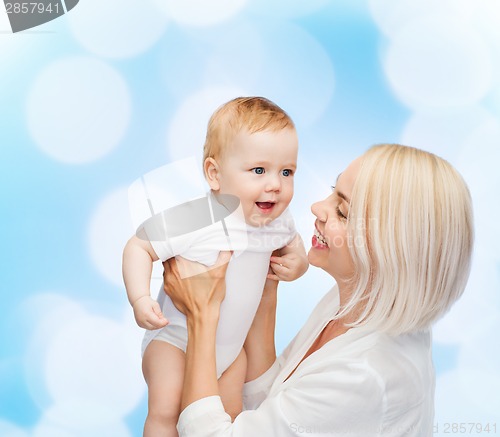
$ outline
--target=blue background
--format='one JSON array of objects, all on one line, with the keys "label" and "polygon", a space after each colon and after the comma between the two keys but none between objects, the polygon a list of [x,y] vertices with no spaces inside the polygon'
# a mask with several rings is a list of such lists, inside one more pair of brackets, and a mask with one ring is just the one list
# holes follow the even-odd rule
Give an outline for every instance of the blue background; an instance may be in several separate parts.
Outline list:
[{"label": "blue background", "polygon": [[[140,436],[146,412],[146,392],[140,368],[141,331],[135,324],[121,281],[120,264],[123,245],[133,231],[127,204],[127,187],[139,176],[166,163],[201,153],[207,118],[218,105],[238,95],[265,95],[288,111],[296,123],[300,141],[299,164],[292,210],[308,249],[314,226],[309,204],[327,195],[339,172],[373,143],[396,142],[423,148],[448,159],[467,179],[474,201],[477,233],[473,270],[465,295],[434,329],[434,356],[437,375],[435,435],[447,435],[452,423],[466,423],[470,435],[488,434],[500,433],[500,350],[497,334],[500,328],[500,233],[498,229],[500,174],[500,7],[497,1],[442,1],[404,0],[342,1],[187,0],[182,2],[151,0],[83,0],[71,12],[54,21],[22,33],[12,35],[2,3],[0,7],[0,192],[1,198],[0,435],[5,437]],[[304,278],[281,286],[276,339],[280,350],[288,343],[333,281],[324,272],[311,268]],[[156,268],[152,287],[157,288],[159,272]]]}]

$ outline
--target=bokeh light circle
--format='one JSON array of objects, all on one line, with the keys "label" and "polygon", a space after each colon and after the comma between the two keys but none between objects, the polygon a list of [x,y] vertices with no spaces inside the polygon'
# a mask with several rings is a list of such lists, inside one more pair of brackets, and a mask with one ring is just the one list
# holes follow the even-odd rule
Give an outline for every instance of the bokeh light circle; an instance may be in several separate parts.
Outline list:
[{"label": "bokeh light circle", "polygon": [[475,3],[468,0],[442,0],[438,1],[430,0],[369,0],[368,4],[372,16],[375,22],[384,33],[389,37],[395,37],[401,30],[409,25],[412,21],[434,16],[448,17],[452,16],[464,18],[470,15]]},{"label": "bokeh light circle", "polygon": [[[167,86],[172,93],[177,94],[188,92],[193,96],[192,85],[204,86],[202,90],[195,92],[205,94],[206,83],[211,83],[210,89],[233,88],[246,90],[246,95],[257,95],[269,98],[280,106],[291,115],[299,129],[310,126],[324,114],[333,97],[335,84],[335,76],[333,63],[325,48],[313,36],[297,25],[285,22],[273,23],[266,21],[257,24],[244,21],[236,23],[229,23],[210,32],[191,32],[189,36],[166,43],[164,64],[162,68]],[[181,77],[175,73],[178,69],[186,72]],[[184,127],[184,135],[191,136],[190,132]],[[200,51],[200,45],[206,49]]]},{"label": "bokeh light circle", "polygon": [[37,424],[33,431],[32,437],[79,437],[77,433],[68,430],[61,427],[57,425],[47,423],[42,419],[41,423]]},{"label": "bokeh light circle", "polygon": [[476,241],[488,249],[493,259],[500,263],[500,254],[498,250],[498,242],[500,238],[500,229],[498,225],[498,218],[500,214],[500,204],[492,200],[497,198],[500,191],[500,173],[497,166],[500,161],[500,123],[497,119],[489,119],[464,140],[464,145],[459,154],[457,166],[467,182],[474,200],[474,207],[475,217],[480,220],[480,225],[476,226]]},{"label": "bokeh light circle", "polygon": [[461,373],[461,383],[468,396],[476,405],[484,410],[491,415],[496,415],[500,418],[500,386],[500,377],[497,372],[500,367],[500,348],[492,346],[498,344],[498,334],[500,327],[500,312],[497,312],[497,317],[491,320],[489,325],[485,326],[483,331],[479,332],[476,336],[470,337],[462,344],[458,358],[458,368]]},{"label": "bokeh light circle", "polygon": [[117,189],[105,196],[96,207],[89,224],[88,231],[88,245],[92,261],[102,275],[111,282],[120,287],[120,291],[123,291],[123,283],[121,266],[123,250],[128,239],[134,234],[135,230],[131,222],[130,211],[128,203],[128,187]]},{"label": "bokeh light circle", "polygon": [[[476,0],[473,2],[469,2],[471,6],[471,10],[469,16],[471,21],[474,26],[489,43],[495,52],[495,57],[494,57],[497,73],[500,66],[500,3],[496,0]],[[500,79],[496,73],[495,78],[499,84]]]},{"label": "bokeh light circle", "polygon": [[53,337],[68,323],[75,318],[81,317],[86,313],[83,305],[61,294],[45,292],[39,292],[22,301],[15,313],[27,317],[32,325],[32,334],[28,341],[23,361],[26,384],[31,398],[41,410],[52,404],[53,400],[47,389],[45,378],[45,369],[44,365],[48,346]]},{"label": "bokeh light circle", "polygon": [[[481,332],[497,318],[500,299],[498,292],[500,288],[500,275],[497,264],[487,249],[476,242],[475,250],[473,255],[471,273],[465,291],[461,297],[444,317],[435,324],[433,331],[433,340],[445,344],[455,344],[459,345]],[[464,330],[464,320],[474,320],[474,324],[470,322]]]},{"label": "bokeh light circle", "polygon": [[[465,371],[460,369],[456,369],[438,376],[436,380],[435,401],[435,414],[434,423],[436,427],[435,431],[433,435],[437,437],[447,437],[451,432],[453,423],[477,423],[486,425],[496,418],[476,404],[467,391],[469,384],[476,384],[469,378],[470,374]],[[484,379],[478,378],[477,383],[482,384]],[[445,428],[446,424],[449,424],[448,433]],[[481,433],[472,433],[469,435],[481,435]]]},{"label": "bokeh light circle", "polygon": [[334,93],[335,81],[334,65],[324,46],[319,43],[313,36],[297,25],[291,23],[281,22],[282,23],[262,24],[259,28],[259,32],[263,40],[268,42],[264,48],[264,54],[259,83],[250,89],[253,94],[262,95],[274,101],[292,116],[299,129],[310,126],[322,116],[330,104]]},{"label": "bokeh light circle", "polygon": [[224,23],[209,30],[198,29],[188,32],[180,32],[177,28],[171,31],[177,33],[171,38],[166,40],[161,49],[161,75],[168,90],[180,100],[210,84],[212,86],[235,87],[247,89],[261,81],[261,72],[266,47],[256,23],[248,20],[238,20]]},{"label": "bokeh light circle", "polygon": [[[140,354],[134,343],[130,341],[122,325],[102,317],[87,315],[75,319],[53,337],[47,351],[46,366],[46,383],[55,403],[66,411],[59,416],[70,423],[99,423],[103,418],[107,420],[118,419],[126,415],[136,407],[144,394],[145,387],[140,368]],[[72,403],[80,406],[80,408],[68,408]]]},{"label": "bokeh light circle", "polygon": [[274,0],[271,2],[264,0],[253,0],[248,4],[248,9],[254,13],[262,16],[282,19],[291,18],[297,18],[307,16],[311,14],[317,13],[330,4],[329,0],[310,0],[306,1],[300,0]]},{"label": "bokeh light circle", "polygon": [[[96,421],[89,421],[86,412],[87,406],[83,404],[71,403],[64,405],[56,405],[45,411],[43,415],[33,431],[33,437],[78,437],[101,436],[110,436],[131,437],[130,431],[124,422],[113,418],[113,415],[106,417],[107,410],[103,410],[100,418]],[[82,411],[81,419],[76,421],[75,412]]]},{"label": "bokeh light circle", "polygon": [[77,11],[68,15],[69,27],[77,41],[85,48],[95,54],[111,58],[124,58],[138,55],[148,49],[161,38],[164,32],[168,21],[167,17],[159,11],[158,7],[147,0],[138,2],[134,0],[86,0],[79,3]]},{"label": "bokeh light circle", "polygon": [[137,406],[144,396],[145,386],[140,370],[140,340],[143,332],[135,325],[130,310],[125,313],[122,321],[117,322],[103,317],[90,315],[81,304],[57,293],[41,293],[23,301],[17,310],[31,319],[34,326],[32,338],[29,342],[24,364],[30,394],[42,412],[42,417],[33,430],[33,437],[85,437],[89,435],[130,435],[127,427],[121,419]]},{"label": "bokeh light circle", "polygon": [[487,122],[494,120],[494,116],[482,107],[478,106],[473,106],[460,111],[456,111],[435,115],[417,112],[412,115],[404,127],[401,137],[401,143],[414,147],[429,151],[449,161],[453,164],[457,162],[465,141],[469,137],[479,130]]},{"label": "bokeh light circle", "polygon": [[221,23],[231,18],[240,12],[246,4],[247,0],[213,0],[209,2],[205,0],[185,0],[181,1],[173,0],[151,0],[166,13],[168,17],[182,25],[195,26],[209,26]]},{"label": "bokeh light circle", "polygon": [[209,87],[191,95],[184,100],[178,108],[171,121],[168,130],[168,148],[169,156],[172,161],[196,156],[198,160],[201,169],[202,164],[203,146],[205,142],[207,125],[210,117],[215,110],[221,105],[234,98],[249,95],[241,89],[234,87]]},{"label": "bokeh light circle", "polygon": [[12,423],[6,421],[2,419],[0,419],[0,435],[3,437],[30,437],[27,432]]},{"label": "bokeh light circle", "polygon": [[128,87],[119,73],[104,62],[92,58],[82,57],[72,57],[53,62],[40,72],[28,95],[27,106],[28,127],[31,134],[39,148],[51,157],[64,163],[79,164],[94,161],[107,154],[116,147],[123,136],[128,125],[131,111],[131,105]]},{"label": "bokeh light circle", "polygon": [[390,84],[397,97],[412,109],[421,111],[434,112],[454,110],[475,104],[490,90],[492,83],[492,74],[491,51],[485,42],[475,30],[466,23],[451,16],[434,16],[413,21],[391,40],[384,62],[384,68]]}]

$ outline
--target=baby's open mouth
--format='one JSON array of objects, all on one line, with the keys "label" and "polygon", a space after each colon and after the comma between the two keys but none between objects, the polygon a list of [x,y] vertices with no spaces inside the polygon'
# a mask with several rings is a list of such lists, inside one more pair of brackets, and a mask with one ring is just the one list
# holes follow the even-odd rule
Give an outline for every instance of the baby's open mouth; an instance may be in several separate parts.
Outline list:
[{"label": "baby's open mouth", "polygon": [[256,202],[257,206],[262,209],[268,209],[272,208],[275,204],[274,202]]}]

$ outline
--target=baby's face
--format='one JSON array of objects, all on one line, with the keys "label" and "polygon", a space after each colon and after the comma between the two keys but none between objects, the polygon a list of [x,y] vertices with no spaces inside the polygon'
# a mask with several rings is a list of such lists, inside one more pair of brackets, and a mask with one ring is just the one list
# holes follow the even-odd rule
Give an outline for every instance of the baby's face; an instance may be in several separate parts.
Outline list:
[{"label": "baby's face", "polygon": [[298,148],[298,140],[295,129],[288,128],[276,131],[264,131],[251,134],[245,131],[240,132],[235,138],[219,162],[220,169],[219,174],[220,193],[235,195],[240,199],[246,222],[254,226],[261,226],[267,224],[282,214],[292,199],[294,188],[293,183],[296,167]]}]

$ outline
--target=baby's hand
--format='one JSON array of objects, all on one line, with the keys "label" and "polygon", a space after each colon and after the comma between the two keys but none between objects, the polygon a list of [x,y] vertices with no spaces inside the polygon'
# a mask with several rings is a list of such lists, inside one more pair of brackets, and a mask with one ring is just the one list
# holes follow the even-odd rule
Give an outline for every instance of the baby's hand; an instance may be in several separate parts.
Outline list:
[{"label": "baby's hand", "polygon": [[303,257],[296,253],[289,253],[282,256],[271,256],[270,261],[271,272],[267,276],[268,279],[287,281],[292,281],[303,275],[307,270],[309,265],[306,258]]},{"label": "baby's hand", "polygon": [[161,328],[167,325],[168,323],[167,319],[163,315],[160,306],[157,301],[148,296],[143,296],[135,301],[133,305],[134,316],[138,325],[141,327],[149,330]]}]

